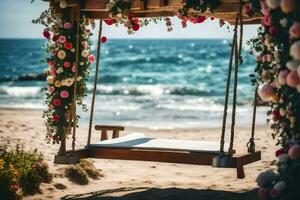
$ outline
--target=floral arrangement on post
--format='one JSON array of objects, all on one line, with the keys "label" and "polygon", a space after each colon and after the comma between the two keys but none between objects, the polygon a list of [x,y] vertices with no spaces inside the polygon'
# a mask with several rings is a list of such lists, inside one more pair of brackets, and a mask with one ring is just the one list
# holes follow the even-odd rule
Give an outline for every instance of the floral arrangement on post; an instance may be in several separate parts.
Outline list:
[{"label": "floral arrangement on post", "polygon": [[260,199],[286,199],[293,200],[300,199],[300,108],[300,2],[296,0],[267,0],[260,2],[261,12],[264,15],[262,23],[262,27],[259,28],[258,37],[249,41],[252,48],[258,53],[257,58],[257,65],[255,72],[252,76],[254,84],[260,85],[258,92],[261,99],[268,102],[270,106],[268,113],[270,117],[270,125],[273,131],[273,137],[278,139],[278,145],[282,146],[276,153],[278,159],[278,174],[271,171],[261,173],[257,178],[257,182],[260,187],[259,192]]},{"label": "floral arrangement on post", "polygon": [[[73,108],[74,104],[73,100],[74,96],[73,95],[76,69],[75,63],[76,53],[75,55],[76,47],[76,29],[75,24],[62,17],[55,16],[50,9],[42,13],[39,19],[32,21],[35,23],[39,23],[45,25],[43,35],[48,40],[47,51],[50,55],[45,61],[49,67],[46,72],[47,76],[47,85],[44,89],[46,92],[46,105],[48,106],[48,110],[44,111],[43,118],[44,116],[47,129],[47,134],[46,139],[48,142],[59,143],[63,141],[71,134],[74,123],[78,123],[74,119],[74,115]],[[87,27],[91,24],[94,25],[94,21],[84,17],[80,20],[79,49],[80,54],[79,61],[77,81],[77,93],[75,98],[78,104],[82,106],[84,111],[87,111],[86,107],[82,102],[87,90],[86,85],[86,80],[89,74],[89,65],[95,61],[94,55],[90,54],[90,36],[92,35],[90,31]],[[63,154],[65,150],[61,148],[59,153]]]}]

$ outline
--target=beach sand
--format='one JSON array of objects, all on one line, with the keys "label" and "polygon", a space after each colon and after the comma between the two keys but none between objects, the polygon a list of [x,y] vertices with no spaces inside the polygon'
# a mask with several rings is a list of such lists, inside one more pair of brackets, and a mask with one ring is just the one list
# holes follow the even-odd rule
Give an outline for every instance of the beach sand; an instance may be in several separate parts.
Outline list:
[{"label": "beach sand", "polygon": [[[93,160],[96,167],[101,170],[104,176],[99,180],[90,180],[89,184],[85,186],[76,185],[61,176],[63,165],[59,165],[53,164],[53,158],[59,147],[58,145],[45,144],[45,128],[42,117],[42,111],[34,110],[10,109],[0,108],[0,131],[1,143],[8,141],[13,145],[17,143],[25,144],[28,149],[36,148],[43,153],[50,166],[50,171],[56,175],[51,184],[42,184],[41,189],[41,193],[34,196],[25,197],[25,199],[114,199],[129,199],[133,200],[140,199],[179,199],[220,199],[224,200],[247,199],[257,199],[255,177],[262,171],[276,168],[274,152],[276,148],[275,143],[271,136],[271,131],[267,125],[260,125],[256,127],[256,147],[262,151],[262,161],[245,166],[246,179],[236,179],[236,170],[232,169],[227,169],[213,168],[209,166],[190,165],[163,163],[134,161],[112,160]],[[220,124],[214,128],[173,129],[169,130],[152,130],[141,128],[126,127],[122,135],[134,132],[141,132],[151,137],[174,138],[196,140],[201,140],[218,141],[220,137]],[[246,152],[245,145],[249,139],[250,131],[250,126],[248,127],[237,127],[236,132],[235,149],[239,152]],[[86,144],[87,128],[87,124],[81,126],[77,133],[76,147],[82,147]],[[56,189],[54,185],[58,183],[68,186],[65,190]],[[97,142],[100,138],[100,134],[94,131],[92,141]]]}]

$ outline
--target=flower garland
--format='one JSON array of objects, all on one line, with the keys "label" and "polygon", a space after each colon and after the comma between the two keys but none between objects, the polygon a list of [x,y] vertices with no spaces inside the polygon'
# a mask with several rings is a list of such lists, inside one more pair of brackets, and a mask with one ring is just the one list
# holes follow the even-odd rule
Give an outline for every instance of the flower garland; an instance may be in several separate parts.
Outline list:
[{"label": "flower garland", "polygon": [[[46,91],[46,99],[45,103],[48,107],[48,110],[44,111],[43,116],[45,119],[47,130],[46,140],[49,142],[58,143],[68,136],[72,131],[74,120],[73,106],[75,74],[76,70],[75,61],[76,53],[75,55],[76,37],[76,28],[74,24],[64,19],[51,14],[51,10],[47,10],[41,14],[40,18],[32,22],[45,25],[46,27],[43,33],[44,37],[48,40],[47,49],[51,56],[44,61],[48,64],[47,75],[47,86],[44,90]],[[89,65],[95,61],[94,55],[90,54],[90,39],[91,33],[87,26],[95,23],[87,18],[82,18],[80,22],[80,27],[81,33],[79,38],[80,44],[79,50],[80,52],[78,71],[76,100],[79,105],[82,105],[84,111],[87,110],[82,101],[86,94],[86,80],[89,74]]]},{"label": "flower garland", "polygon": [[[142,27],[147,26],[151,22],[157,23],[159,21],[165,21],[167,27],[167,31],[173,31],[171,19],[167,17],[158,17],[147,19],[148,18],[142,19],[134,18],[131,13],[130,9],[132,4],[132,0],[110,0],[106,5],[106,10],[108,11],[110,19],[104,20],[107,25],[119,24],[123,24],[127,29],[128,34],[133,34],[137,31]],[[182,8],[178,10],[178,16],[181,21],[183,29],[187,26],[188,21],[194,24],[202,23],[208,18],[198,14],[190,14],[189,11],[193,9],[202,13],[209,9],[212,13],[220,4],[219,0],[184,0]],[[220,26],[224,26],[224,21],[220,19]],[[215,18],[211,18],[212,21]]]},{"label": "flower garland", "polygon": [[278,158],[278,174],[271,171],[261,173],[257,178],[257,182],[260,187],[259,192],[260,199],[286,199],[293,200],[300,199],[300,136],[300,39],[300,2],[296,0],[267,0],[265,1],[260,1],[261,11],[263,15],[262,27],[260,27],[257,38],[251,40],[250,44],[257,53],[257,66],[254,74],[251,75],[253,79],[253,83],[259,85],[258,94],[262,100],[269,102],[271,108],[268,112],[270,124],[273,131],[273,137],[278,139],[278,142],[282,147],[275,153]]}]

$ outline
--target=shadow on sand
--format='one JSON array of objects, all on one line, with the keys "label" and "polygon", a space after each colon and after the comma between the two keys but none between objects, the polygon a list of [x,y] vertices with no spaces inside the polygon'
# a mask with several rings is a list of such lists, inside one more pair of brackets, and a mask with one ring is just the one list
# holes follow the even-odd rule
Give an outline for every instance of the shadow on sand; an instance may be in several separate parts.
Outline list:
[{"label": "shadow on sand", "polygon": [[257,194],[257,189],[252,190],[244,192],[235,192],[215,190],[206,189],[204,190],[189,189],[171,188],[162,189],[154,188],[120,188],[118,189],[104,190],[96,192],[84,194],[76,195],[69,195],[62,198],[62,200],[203,200],[253,200],[258,199]]}]

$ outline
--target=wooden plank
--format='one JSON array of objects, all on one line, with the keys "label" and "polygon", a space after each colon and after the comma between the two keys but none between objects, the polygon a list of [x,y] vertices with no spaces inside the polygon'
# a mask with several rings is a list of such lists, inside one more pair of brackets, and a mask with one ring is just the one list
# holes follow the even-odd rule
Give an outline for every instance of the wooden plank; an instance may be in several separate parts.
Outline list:
[{"label": "wooden plank", "polygon": [[146,161],[161,162],[174,163],[189,164],[208,165],[212,165],[212,158],[218,154],[208,153],[194,153],[183,151],[169,151],[147,150],[134,149],[110,148],[91,148],[89,156],[92,158],[111,159],[129,160]]},{"label": "wooden plank", "polygon": [[95,125],[95,130],[104,130],[109,131],[116,130],[123,131],[125,128],[123,126],[109,125]]}]

